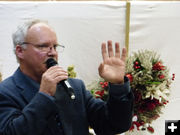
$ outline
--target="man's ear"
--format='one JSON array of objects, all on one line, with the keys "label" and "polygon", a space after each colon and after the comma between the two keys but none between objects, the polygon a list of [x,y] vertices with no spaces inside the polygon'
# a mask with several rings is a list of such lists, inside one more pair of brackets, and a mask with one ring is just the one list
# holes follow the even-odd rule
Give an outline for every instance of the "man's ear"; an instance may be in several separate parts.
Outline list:
[{"label": "man's ear", "polygon": [[16,55],[19,59],[23,59],[24,57],[24,48],[20,45],[16,45],[15,51]]}]

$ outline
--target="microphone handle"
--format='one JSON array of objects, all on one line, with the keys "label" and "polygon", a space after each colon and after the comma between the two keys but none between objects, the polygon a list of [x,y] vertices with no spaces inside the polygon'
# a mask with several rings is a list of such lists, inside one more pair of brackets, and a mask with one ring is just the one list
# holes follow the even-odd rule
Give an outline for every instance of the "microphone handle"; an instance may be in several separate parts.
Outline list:
[{"label": "microphone handle", "polygon": [[67,80],[62,80],[64,81],[60,81],[59,83],[63,83],[63,84],[66,88],[66,90],[71,99],[75,99],[75,96],[73,88],[71,86]]}]

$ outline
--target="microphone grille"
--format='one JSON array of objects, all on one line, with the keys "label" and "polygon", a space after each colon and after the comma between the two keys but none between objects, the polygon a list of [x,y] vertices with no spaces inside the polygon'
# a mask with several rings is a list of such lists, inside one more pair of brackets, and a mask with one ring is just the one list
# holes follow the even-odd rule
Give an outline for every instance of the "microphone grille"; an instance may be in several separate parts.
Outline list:
[{"label": "microphone grille", "polygon": [[48,58],[50,59],[46,59],[48,60],[44,63],[46,63],[46,67],[49,68],[58,64],[57,61],[52,58]]}]

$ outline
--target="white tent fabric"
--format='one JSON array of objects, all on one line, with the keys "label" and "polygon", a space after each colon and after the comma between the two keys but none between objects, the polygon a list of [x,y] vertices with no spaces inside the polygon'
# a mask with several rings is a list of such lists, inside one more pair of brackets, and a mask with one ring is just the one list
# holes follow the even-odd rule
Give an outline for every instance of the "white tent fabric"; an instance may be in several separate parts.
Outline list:
[{"label": "white tent fabric", "polygon": [[[98,77],[98,73],[97,69],[99,64],[101,61],[101,53],[100,51],[102,42],[111,39],[114,41],[118,41],[124,44],[124,40],[125,10],[125,3],[116,3],[112,2],[108,3],[98,2],[97,3],[91,2],[42,2],[38,3],[28,2],[21,3],[1,3],[0,17],[1,30],[0,28],[1,45],[6,46],[4,49],[1,49],[1,62],[3,62],[3,77],[5,78],[10,75],[14,71],[16,63],[15,57],[13,56],[12,49],[11,33],[18,24],[25,20],[35,18],[39,18],[44,20],[48,20],[49,22],[54,28],[57,33],[60,43],[66,46],[65,51],[59,56],[60,65],[64,66],[65,68],[69,65],[74,64],[79,77],[84,79],[85,83],[91,81]],[[2,58],[6,58],[5,60]],[[6,51],[3,50],[6,49]]]},{"label": "white tent fabric", "polygon": [[[11,36],[17,25],[23,21],[35,18],[46,20],[52,25],[56,32],[60,43],[66,46],[65,51],[59,55],[59,64],[65,68],[69,65],[74,64],[77,74],[77,78],[80,78],[84,80],[87,85],[98,78],[98,66],[101,61],[101,43],[111,39],[111,40],[120,42],[121,46],[123,47],[125,43],[125,24],[126,2],[111,1],[107,2],[98,2],[92,1],[94,2],[0,2],[0,42],[1,46],[0,53],[0,71],[2,74],[4,79],[11,75],[18,66],[15,56],[13,53],[13,48]],[[134,51],[141,49],[152,49],[157,51],[161,56],[165,63],[170,69],[171,73],[175,73],[176,77],[171,89],[172,91],[170,98],[170,102],[164,110],[160,118],[154,121],[153,125],[155,128],[155,134],[161,135],[165,135],[165,120],[176,120],[180,119],[180,85],[177,84],[180,82],[180,60],[179,48],[180,40],[179,36],[180,34],[180,2],[144,2],[131,2],[130,27],[129,56]],[[151,133],[143,132],[142,135],[147,135]]]}]

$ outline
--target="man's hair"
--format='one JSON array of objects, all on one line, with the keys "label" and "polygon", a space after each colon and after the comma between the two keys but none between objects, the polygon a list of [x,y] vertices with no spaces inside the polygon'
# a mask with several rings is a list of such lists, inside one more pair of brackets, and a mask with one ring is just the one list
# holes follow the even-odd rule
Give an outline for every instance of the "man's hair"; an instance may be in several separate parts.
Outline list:
[{"label": "man's hair", "polygon": [[[14,45],[13,49],[15,54],[16,54],[16,46],[19,45],[20,45],[24,48],[26,48],[26,45],[25,45],[21,43],[25,42],[25,39],[27,35],[28,30],[34,25],[39,23],[43,23],[48,25],[49,26],[48,22],[46,21],[35,19],[33,20],[31,20],[24,23],[18,26],[16,30],[12,35],[13,45]],[[18,61],[18,58],[17,59]]]},{"label": "man's hair", "polygon": [[16,45],[22,45],[23,42],[26,42],[24,41],[27,35],[27,31],[34,25],[40,23],[44,23],[48,25],[48,22],[47,21],[37,20],[38,19],[34,20],[28,21],[24,23],[23,24],[18,26],[16,31],[12,34],[13,43],[14,47],[14,51],[15,51]]}]

